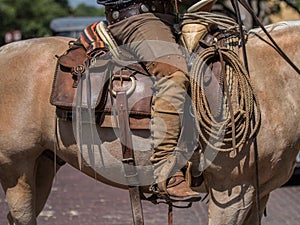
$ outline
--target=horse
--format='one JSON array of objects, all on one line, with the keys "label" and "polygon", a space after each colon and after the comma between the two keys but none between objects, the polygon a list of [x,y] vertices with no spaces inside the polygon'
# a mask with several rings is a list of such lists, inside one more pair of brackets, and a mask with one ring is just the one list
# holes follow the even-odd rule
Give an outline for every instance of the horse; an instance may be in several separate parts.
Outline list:
[{"label": "horse", "polygon": [[[72,39],[63,37],[43,37],[11,43],[0,47],[0,181],[5,194],[9,210],[7,217],[7,225],[37,225],[36,218],[43,208],[49,195],[55,174],[63,166],[55,159],[49,158],[45,152],[54,154],[67,163],[99,181],[118,188],[127,188],[125,179],[119,171],[121,164],[120,145],[115,129],[95,126],[101,142],[93,147],[95,156],[91,161],[90,152],[82,153],[82,163],[77,159],[79,150],[73,130],[72,122],[56,118],[56,108],[49,103],[57,58],[55,56],[65,53],[67,43]],[[216,154],[213,160],[205,159],[210,164],[203,173],[204,184],[194,190],[207,192],[210,196],[208,217],[209,224],[239,224],[248,225],[259,224],[267,203],[270,192],[284,184],[292,174],[300,142],[300,128],[299,124],[300,116],[300,76],[274,49],[269,43],[264,33],[259,28],[249,31],[246,44],[250,76],[260,104],[261,114],[261,125],[256,137],[257,155],[256,155],[253,141],[247,141],[244,147],[239,152],[221,153]],[[277,43],[296,65],[300,66],[300,21],[291,21],[269,25],[267,28]],[[135,157],[137,164],[146,167],[145,173],[151,173],[147,166],[151,164],[149,160],[151,153],[149,142],[149,130],[132,130],[132,137],[137,149]],[[256,170],[259,178],[258,188],[256,182]],[[259,190],[258,200],[256,190]],[[257,158],[257,171],[255,164]]]}]

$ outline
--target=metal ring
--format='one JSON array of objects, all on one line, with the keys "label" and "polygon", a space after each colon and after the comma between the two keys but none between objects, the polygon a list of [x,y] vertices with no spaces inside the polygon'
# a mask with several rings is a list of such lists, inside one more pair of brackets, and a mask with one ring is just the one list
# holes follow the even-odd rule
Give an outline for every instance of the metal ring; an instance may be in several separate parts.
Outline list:
[{"label": "metal ring", "polygon": [[[128,96],[132,94],[136,87],[136,81],[134,77],[132,76],[129,77],[132,83],[131,87],[126,91],[126,95]],[[117,93],[117,92],[112,89],[111,88],[111,92],[114,97],[116,97]],[[116,78],[113,76],[112,79],[112,81]]]}]

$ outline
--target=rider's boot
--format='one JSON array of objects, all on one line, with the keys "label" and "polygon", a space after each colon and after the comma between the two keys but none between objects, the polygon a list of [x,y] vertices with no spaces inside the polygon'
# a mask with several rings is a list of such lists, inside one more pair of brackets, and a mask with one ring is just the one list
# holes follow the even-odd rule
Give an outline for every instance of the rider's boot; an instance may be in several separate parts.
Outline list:
[{"label": "rider's boot", "polygon": [[[156,81],[154,87],[155,93],[152,102],[152,117],[151,128],[152,142],[154,153],[151,158],[151,161],[154,165],[154,175],[155,181],[158,187],[158,192],[163,195],[167,196],[171,201],[196,201],[200,200],[200,194],[193,191],[190,187],[190,181],[186,181],[186,177],[183,171],[183,167],[187,168],[188,161],[181,152],[180,150],[175,150],[179,137],[181,129],[181,124],[184,108],[184,104],[187,92],[189,81],[185,73],[177,69],[176,71],[167,75],[160,77],[156,77]],[[190,170],[186,169],[187,173],[188,174]]]},{"label": "rider's boot", "polygon": [[190,202],[195,201],[199,201],[201,198],[200,194],[192,190],[189,185],[185,178],[185,177],[182,171],[178,171],[168,179],[167,184],[167,188],[166,190],[169,198],[173,201],[188,201]]}]

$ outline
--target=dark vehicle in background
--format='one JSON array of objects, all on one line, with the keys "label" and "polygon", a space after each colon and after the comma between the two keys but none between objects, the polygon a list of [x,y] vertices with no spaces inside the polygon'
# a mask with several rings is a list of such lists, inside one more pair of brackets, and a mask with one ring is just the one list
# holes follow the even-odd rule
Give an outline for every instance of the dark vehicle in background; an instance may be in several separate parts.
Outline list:
[{"label": "dark vehicle in background", "polygon": [[84,29],[95,22],[100,21],[105,21],[105,17],[62,17],[60,18],[56,18],[51,21],[50,26],[51,30],[53,31],[55,36],[64,36],[69,37],[78,38]]}]

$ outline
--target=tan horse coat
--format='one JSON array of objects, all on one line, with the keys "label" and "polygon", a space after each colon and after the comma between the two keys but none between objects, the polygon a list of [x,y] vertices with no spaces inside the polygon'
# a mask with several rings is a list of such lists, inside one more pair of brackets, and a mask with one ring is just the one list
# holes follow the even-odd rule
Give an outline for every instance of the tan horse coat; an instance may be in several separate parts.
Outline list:
[{"label": "tan horse coat", "polygon": [[[44,206],[51,188],[53,178],[55,174],[53,162],[41,154],[45,149],[54,150],[55,108],[49,104],[49,99],[56,60],[55,55],[61,55],[65,50],[69,39],[56,37],[50,37],[17,42],[0,48],[0,181],[5,192],[10,211],[8,215],[8,224],[29,225],[36,225],[36,217]],[[300,117],[300,76],[269,46],[254,35],[250,35],[247,46],[251,76],[261,105],[262,115],[262,124],[257,139],[259,155],[259,171],[261,206],[261,215],[264,209],[271,191],[279,187],[288,180],[292,172],[296,155],[299,149],[300,128],[298,124]],[[205,189],[210,192],[209,214],[209,224],[237,224],[250,225],[257,224],[256,215],[255,190],[255,173],[253,149],[250,142],[244,149],[236,154],[219,153],[204,173],[205,183]],[[300,46],[299,41],[300,25],[299,21],[274,26],[271,33],[279,44],[296,65],[300,66]],[[63,121],[58,121],[60,142],[57,154],[68,163],[78,169],[77,148],[72,130],[72,123]],[[104,146],[116,157],[120,159],[118,145],[113,130],[100,130]],[[120,187],[125,186],[109,180],[100,174],[105,165],[96,159],[95,164],[100,165],[94,170],[86,163],[81,167],[83,172],[105,183]],[[150,153],[146,152],[137,156],[140,164],[147,165]],[[118,170],[118,164],[112,163],[111,168],[107,167],[106,172],[113,174]],[[139,141],[143,141],[148,134],[136,132],[134,138]],[[254,31],[260,36],[264,37],[262,32]],[[87,162],[88,158],[84,155],[83,159]],[[210,159],[208,155],[207,164]]]}]

